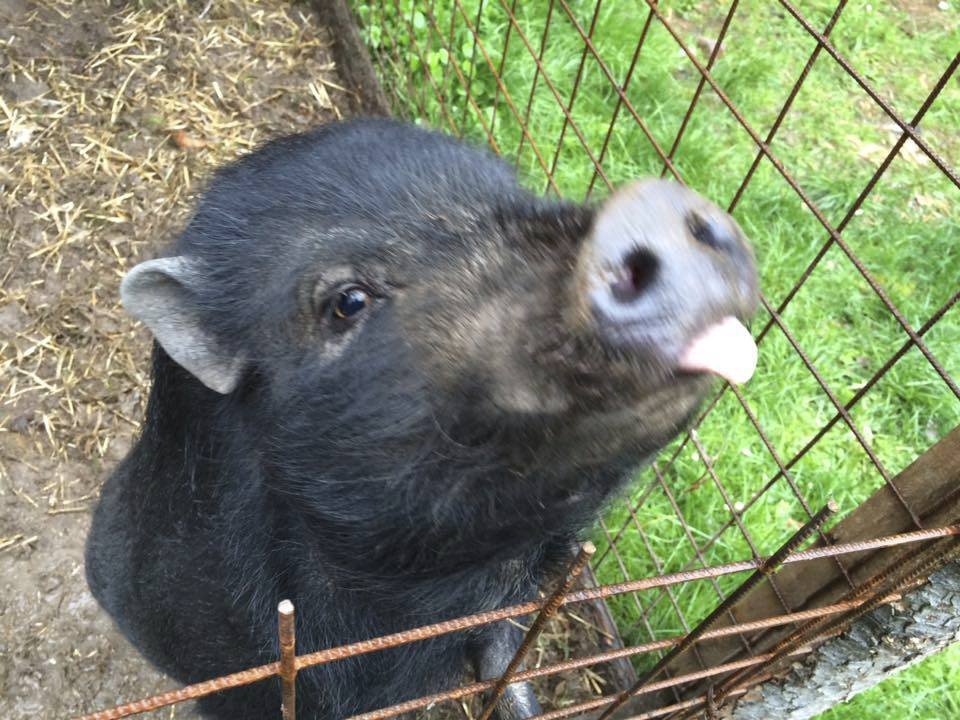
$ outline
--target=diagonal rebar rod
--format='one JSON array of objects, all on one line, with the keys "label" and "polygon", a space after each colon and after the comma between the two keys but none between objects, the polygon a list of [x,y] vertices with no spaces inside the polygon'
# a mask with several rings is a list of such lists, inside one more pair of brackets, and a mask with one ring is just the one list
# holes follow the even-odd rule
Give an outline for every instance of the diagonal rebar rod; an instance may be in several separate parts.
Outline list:
[{"label": "diagonal rebar rod", "polygon": [[[486,611],[307,654],[296,658],[297,670],[404,645],[443,635],[463,631],[539,611],[544,603],[540,601],[531,601],[495,610]],[[254,683],[280,673],[280,662],[273,662],[118,706],[104,711],[83,716],[77,720],[113,720],[209,695],[232,688]],[[563,599],[562,605],[608,598],[619,595],[754,570],[764,566],[752,559],[656,577],[646,578],[570,592]],[[960,525],[953,525],[810,549],[793,553],[782,560],[784,565],[951,537],[960,537]]]},{"label": "diagonal rebar rod", "polygon": [[601,714],[599,720],[606,720],[632,697],[649,685],[665,670],[670,663],[694,643],[720,616],[724,614],[764,579],[773,575],[790,555],[804,542],[830,517],[837,512],[838,506],[832,500],[823,508],[772,555],[760,564],[752,575],[721,603],[669,653],[662,658],[655,666],[641,676],[633,686],[619,695]]},{"label": "diagonal rebar rod", "polygon": [[[529,681],[562,673],[671,648],[680,642],[685,635],[673,637],[600,653],[518,672],[513,678],[514,682]],[[855,609],[867,600],[855,600],[839,602],[819,608],[708,630],[699,638],[698,642],[728,637],[735,634],[772,628],[799,623]],[[417,711],[448,701],[456,700],[489,690],[495,685],[495,680],[476,682],[353,716],[347,720],[382,720]],[[893,593],[885,598],[885,602],[894,602],[902,597]]]},{"label": "diagonal rebar rod", "polygon": [[538,614],[502,675],[497,681],[478,720],[489,720],[499,700],[512,680],[529,649],[563,602],[565,595],[570,592],[574,584],[596,551],[595,545],[588,541],[582,545],[567,571],[564,579],[550,596]]}]

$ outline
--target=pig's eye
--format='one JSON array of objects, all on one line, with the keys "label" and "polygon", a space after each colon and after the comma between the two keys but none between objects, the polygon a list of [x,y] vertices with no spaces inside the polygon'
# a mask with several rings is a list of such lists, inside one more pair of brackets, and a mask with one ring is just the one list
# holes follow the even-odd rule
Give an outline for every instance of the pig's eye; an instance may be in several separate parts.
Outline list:
[{"label": "pig's eye", "polygon": [[353,319],[366,308],[370,300],[370,296],[368,292],[362,288],[357,286],[354,286],[343,289],[333,300],[332,307],[332,313],[335,319],[341,321],[347,321]]}]

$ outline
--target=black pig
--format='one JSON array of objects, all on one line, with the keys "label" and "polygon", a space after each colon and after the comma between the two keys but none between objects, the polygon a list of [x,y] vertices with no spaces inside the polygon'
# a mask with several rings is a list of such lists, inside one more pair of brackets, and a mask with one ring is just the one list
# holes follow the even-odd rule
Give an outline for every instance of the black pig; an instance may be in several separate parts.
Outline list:
[{"label": "black pig", "polygon": [[[715,374],[742,382],[752,372],[756,349],[743,324],[756,306],[756,277],[751,252],[731,217],[678,184],[648,180],[624,188],[598,209],[537,198],[520,188],[506,163],[442,135],[390,121],[367,119],[276,141],[218,173],[171,255],[137,265],[122,282],[122,301],[156,336],[152,384],[142,435],[104,487],[87,546],[88,585],[130,640],[158,667],[187,684],[275,660],[276,603],[287,597],[298,607],[298,651],[309,652],[532,598],[634,470],[685,427]],[[298,675],[299,718],[339,718],[450,687],[469,663],[485,678],[503,670],[518,642],[514,629],[502,624],[312,668]],[[204,699],[200,707],[210,718],[267,718],[279,712],[279,684],[270,680]],[[502,716],[523,717],[539,711],[528,686],[514,684],[499,707]]]}]

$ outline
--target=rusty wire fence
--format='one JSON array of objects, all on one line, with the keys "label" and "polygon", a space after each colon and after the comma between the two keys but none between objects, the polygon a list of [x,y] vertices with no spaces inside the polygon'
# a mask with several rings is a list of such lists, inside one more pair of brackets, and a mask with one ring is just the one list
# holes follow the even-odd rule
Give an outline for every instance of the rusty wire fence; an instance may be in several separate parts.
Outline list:
[{"label": "rusty wire fence", "polygon": [[[619,664],[595,699],[546,709],[543,720],[592,713],[648,718],[714,715],[792,659],[809,653],[868,612],[908,591],[959,553],[960,504],[954,476],[938,475],[938,468],[957,465],[960,388],[950,370],[959,366],[960,237],[952,209],[960,198],[955,124],[960,118],[956,48],[927,41],[923,23],[915,22],[894,49],[926,42],[918,68],[865,52],[855,38],[871,29],[864,9],[824,3],[696,3],[455,0],[451,3],[385,0],[353,9],[393,113],[480,142],[514,162],[525,184],[569,197],[601,198],[617,184],[635,176],[657,174],[685,182],[729,208],[757,246],[762,278],[761,311],[752,328],[762,355],[756,379],[746,387],[718,387],[691,429],[639,475],[633,493],[600,521],[593,546],[587,543],[548,597],[294,658],[292,637],[281,638],[287,656],[278,662],[89,716],[114,719],[279,675],[288,683],[306,667],[534,613],[527,640],[505,675],[357,716],[369,720],[392,717],[487,693],[480,716],[485,719],[508,680],[533,679]],[[573,604],[608,601],[616,624],[598,653],[522,669],[520,662],[547,618]],[[573,590],[581,572],[591,580]]]},{"label": "rusty wire fence", "polygon": [[[929,17],[870,17],[871,7],[834,3],[769,3],[543,2],[455,0],[451,3],[394,1],[356,9],[393,111],[484,144],[513,161],[526,184],[549,193],[591,198],[636,175],[660,174],[689,184],[729,207],[757,245],[764,291],[754,332],[761,349],[760,378],[743,389],[726,386],[711,399],[691,432],[668,448],[640,480],[633,498],[601,521],[594,572],[608,583],[746,557],[760,559],[834,496],[846,514],[883,486],[910,530],[930,526],[926,513],[902,492],[894,477],[960,421],[960,390],[948,367],[957,367],[956,344],[960,237],[953,212],[960,181],[946,154],[958,154],[950,126],[957,121],[957,48],[950,41],[894,72],[888,67],[914,58],[908,46],[930,42]],[[620,597],[611,604],[626,640],[653,642],[669,634],[689,634],[741,589],[737,578]],[[771,577],[766,584],[767,612],[794,613],[813,597]],[[693,666],[704,671],[719,660],[738,656],[731,648],[711,653],[692,648]],[[853,593],[858,578],[839,560],[833,568]],[[885,253],[885,246],[912,243],[911,260]],[[756,638],[740,637],[740,655],[757,658]],[[670,663],[639,663],[649,682]],[[930,405],[902,389],[922,384]],[[932,282],[937,286],[919,294],[908,286]],[[865,53],[861,45],[879,37],[885,42]],[[815,528],[820,543],[830,543],[829,534]]]}]

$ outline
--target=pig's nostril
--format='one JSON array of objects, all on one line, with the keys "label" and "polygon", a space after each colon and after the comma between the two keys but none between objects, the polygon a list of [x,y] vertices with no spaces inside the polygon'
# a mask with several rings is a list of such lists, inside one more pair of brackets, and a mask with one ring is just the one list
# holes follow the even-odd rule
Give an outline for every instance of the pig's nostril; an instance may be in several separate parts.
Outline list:
[{"label": "pig's nostril", "polygon": [[636,299],[648,289],[655,281],[658,270],[659,262],[655,256],[647,250],[637,249],[628,254],[623,261],[623,265],[617,278],[611,285],[611,290],[615,299],[620,302],[630,302]]},{"label": "pig's nostril", "polygon": [[736,245],[736,239],[731,230],[719,222],[705,218],[696,212],[691,212],[687,217],[688,228],[693,237],[702,244],[715,250],[722,251],[729,251]]}]

